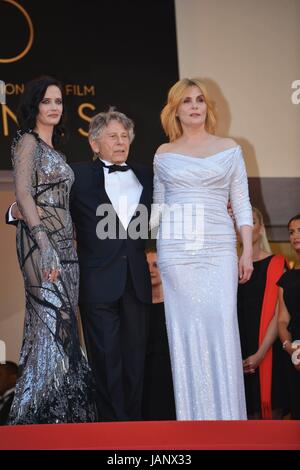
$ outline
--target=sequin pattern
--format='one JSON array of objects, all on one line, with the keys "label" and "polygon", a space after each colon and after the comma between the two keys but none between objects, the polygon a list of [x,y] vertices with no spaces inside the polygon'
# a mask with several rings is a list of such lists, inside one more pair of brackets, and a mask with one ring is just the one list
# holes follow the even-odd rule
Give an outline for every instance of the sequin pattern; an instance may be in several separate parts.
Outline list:
[{"label": "sequin pattern", "polygon": [[[238,276],[236,248],[236,238],[233,222],[227,212],[227,203],[230,198],[238,225],[252,225],[252,213],[248,195],[247,177],[241,149],[237,146],[206,158],[197,158],[174,153],[164,153],[154,157],[154,203],[183,206],[185,204],[200,204],[203,208],[203,231],[199,239],[199,245],[186,243],[194,238],[187,230],[181,232],[185,235],[181,240],[173,236],[179,230],[180,224],[176,227],[171,222],[170,237],[163,238],[163,229],[170,219],[166,219],[164,211],[160,210],[160,225],[158,237],[158,260],[163,283],[167,328],[170,349],[177,418],[179,420],[237,420],[246,419],[246,412],[240,343],[237,320],[236,303]],[[196,213],[191,212],[191,223]]]},{"label": "sequin pattern", "polygon": [[[94,387],[90,369],[80,346],[76,315],[78,298],[79,274],[77,255],[73,243],[73,234],[72,223],[69,211],[69,196],[74,177],[73,172],[62,155],[44,142],[35,134],[30,131],[26,133],[19,132],[13,143],[12,150],[16,195],[24,220],[18,223],[17,232],[17,253],[24,280],[26,299],[26,305],[23,341],[20,356],[19,376],[8,424],[28,424],[96,421],[96,412],[93,395]],[[36,207],[41,211],[40,222],[45,226],[52,246],[57,252],[62,269],[57,283],[46,282],[42,277],[40,252],[29,230],[38,221]]]}]

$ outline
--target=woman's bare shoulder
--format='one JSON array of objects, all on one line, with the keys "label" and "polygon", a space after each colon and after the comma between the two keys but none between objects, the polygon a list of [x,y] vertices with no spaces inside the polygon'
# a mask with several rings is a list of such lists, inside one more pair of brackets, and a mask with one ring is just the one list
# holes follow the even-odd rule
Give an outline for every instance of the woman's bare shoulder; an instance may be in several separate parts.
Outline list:
[{"label": "woman's bare shoulder", "polygon": [[238,146],[238,144],[234,139],[230,138],[226,138],[222,137],[214,136],[215,141],[216,145],[224,150],[226,150],[236,146]]},{"label": "woman's bare shoulder", "polygon": [[172,151],[172,147],[173,147],[172,143],[165,143],[161,145],[157,148],[155,154],[159,156],[161,154]]}]

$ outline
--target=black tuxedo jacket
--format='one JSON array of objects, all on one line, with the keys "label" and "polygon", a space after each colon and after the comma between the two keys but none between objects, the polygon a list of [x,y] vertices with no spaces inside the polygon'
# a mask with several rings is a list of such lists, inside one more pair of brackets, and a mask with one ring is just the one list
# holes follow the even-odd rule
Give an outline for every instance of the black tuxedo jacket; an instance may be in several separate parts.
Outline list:
[{"label": "black tuxedo jacket", "polygon": [[12,391],[8,396],[3,407],[1,408],[0,413],[0,425],[6,425],[9,415],[10,410],[14,397],[14,391]]},{"label": "black tuxedo jacket", "polygon": [[[75,181],[72,187],[70,198],[70,207],[72,219],[76,229],[77,249],[80,267],[80,279],[79,302],[103,303],[116,301],[124,292],[127,276],[127,269],[130,269],[131,276],[136,294],[139,300],[146,303],[151,303],[151,282],[145,252],[145,242],[142,238],[132,239],[128,236],[124,239],[118,237],[120,222],[105,191],[104,174],[100,159],[90,162],[76,163],[71,165],[75,175]],[[117,238],[113,239],[98,239],[96,232],[96,226],[103,216],[97,216],[96,211],[100,204],[109,204],[116,218]],[[139,203],[145,205],[150,215],[153,187],[153,178],[152,169],[139,165],[129,165],[143,187]],[[138,211],[136,211],[126,232],[122,226],[123,234],[128,234],[129,228],[138,215]]]}]

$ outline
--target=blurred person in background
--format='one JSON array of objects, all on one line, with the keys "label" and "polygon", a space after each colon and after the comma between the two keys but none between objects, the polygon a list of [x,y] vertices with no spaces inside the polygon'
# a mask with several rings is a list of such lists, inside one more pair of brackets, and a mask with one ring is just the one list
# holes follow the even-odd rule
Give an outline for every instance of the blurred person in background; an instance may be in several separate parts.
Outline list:
[{"label": "blurred person in background", "polygon": [[279,290],[279,311],[278,322],[279,334],[283,349],[286,353],[288,374],[288,386],[291,416],[292,419],[300,419],[300,325],[300,213],[289,220],[288,225],[290,243],[296,255],[296,261],[294,267],[286,271],[281,277],[278,282]]},{"label": "blurred person in background", "polygon": [[0,424],[4,426],[7,422],[10,410],[13,400],[15,392],[15,388],[18,372],[18,365],[11,361],[8,361],[4,364],[0,364]]},{"label": "blurred person in background", "polygon": [[238,286],[238,315],[243,363],[247,411],[248,419],[281,419],[286,408],[285,389],[283,381],[284,365],[284,358],[280,342],[278,338],[278,288],[276,283],[284,271],[285,261],[283,255],[272,255],[267,238],[262,214],[257,208],[253,207],[253,232],[252,236],[253,254],[253,264],[254,270],[249,281]]}]

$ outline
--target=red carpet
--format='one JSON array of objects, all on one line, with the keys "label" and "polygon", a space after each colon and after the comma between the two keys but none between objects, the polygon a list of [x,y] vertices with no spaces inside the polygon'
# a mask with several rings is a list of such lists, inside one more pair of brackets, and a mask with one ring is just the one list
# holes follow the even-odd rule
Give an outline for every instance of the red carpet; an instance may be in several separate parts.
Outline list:
[{"label": "red carpet", "polygon": [[256,421],[234,422],[173,422],[169,421],[155,422],[106,423],[45,425],[15,426],[0,427],[0,450],[60,449],[71,450],[78,449],[123,450],[127,449],[146,450],[168,450],[179,449],[183,450],[204,449],[223,449],[287,449],[300,450],[300,421],[285,421]]}]

